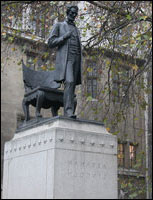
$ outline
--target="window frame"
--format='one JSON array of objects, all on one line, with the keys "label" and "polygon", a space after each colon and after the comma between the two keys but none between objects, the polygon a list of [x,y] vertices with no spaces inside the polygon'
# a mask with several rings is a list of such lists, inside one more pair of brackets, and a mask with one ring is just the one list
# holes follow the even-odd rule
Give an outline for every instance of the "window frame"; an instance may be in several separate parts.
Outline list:
[{"label": "window frame", "polygon": [[[118,143],[118,155],[117,153],[118,165],[120,167],[125,167],[125,144],[123,143]],[[124,157],[119,158],[120,153],[122,153],[122,156]],[[122,152],[121,149],[119,149],[119,146],[122,145]],[[122,163],[121,165],[121,161],[122,159]]]},{"label": "window frame", "polygon": [[[128,85],[128,79],[130,76],[130,69],[128,67],[124,67],[120,66],[121,70],[117,72],[119,73],[113,72],[112,73],[112,92],[114,92],[114,94],[112,94],[112,101],[115,102],[119,103],[121,99],[125,97],[125,95]],[[126,95],[125,101],[124,102],[128,103],[129,101],[129,95]],[[125,72],[126,74],[127,82],[126,80],[122,80],[123,75],[125,78]]]},{"label": "window frame", "polygon": [[[96,99],[98,90],[98,75],[97,70],[98,72],[97,67],[98,69],[97,64],[98,63],[91,61],[93,60],[89,60],[87,61],[88,63],[88,67],[86,68],[90,68],[93,70],[91,71],[87,71],[86,84],[86,89],[87,95],[93,97],[91,98]],[[91,84],[88,83],[91,82]]]}]

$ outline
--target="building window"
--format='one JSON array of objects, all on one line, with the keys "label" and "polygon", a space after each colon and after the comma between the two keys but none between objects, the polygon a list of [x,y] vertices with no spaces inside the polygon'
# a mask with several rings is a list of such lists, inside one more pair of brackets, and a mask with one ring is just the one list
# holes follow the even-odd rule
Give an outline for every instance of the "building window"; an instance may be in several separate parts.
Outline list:
[{"label": "building window", "polygon": [[124,102],[128,103],[128,95],[126,94],[127,92],[129,77],[129,70],[125,69],[122,69],[122,70],[115,72],[113,72],[112,85],[112,98],[114,102],[120,102],[121,99],[125,97],[125,101]]},{"label": "building window", "polygon": [[120,86],[119,75],[117,74],[116,73],[113,77],[113,85],[112,89],[113,101],[118,102],[119,102],[120,98]]},{"label": "building window", "polygon": [[96,64],[91,62],[88,66],[87,71],[87,95],[93,97],[91,98],[96,98],[97,94],[97,68]]},{"label": "building window", "polygon": [[118,144],[118,166],[120,167],[124,167],[124,155],[125,151],[124,148],[124,144]]},{"label": "building window", "polygon": [[130,143],[129,150],[130,164],[130,168],[134,168],[134,166],[136,163],[136,146],[131,144]]},{"label": "building window", "polygon": [[87,92],[88,96],[92,96],[92,98],[96,98],[97,94],[97,79],[93,78],[88,78],[87,81]]}]

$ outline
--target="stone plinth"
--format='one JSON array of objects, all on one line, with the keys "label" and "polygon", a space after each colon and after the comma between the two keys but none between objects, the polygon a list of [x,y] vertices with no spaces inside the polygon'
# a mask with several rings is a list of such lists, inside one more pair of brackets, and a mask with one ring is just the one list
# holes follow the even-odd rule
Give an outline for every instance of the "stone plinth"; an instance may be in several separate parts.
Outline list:
[{"label": "stone plinth", "polygon": [[4,165],[3,194],[3,199],[82,199],[117,199],[117,137],[109,134],[101,123],[97,123],[95,122],[75,119],[71,119],[63,117],[55,117],[39,125],[15,134],[14,138],[5,144]]}]

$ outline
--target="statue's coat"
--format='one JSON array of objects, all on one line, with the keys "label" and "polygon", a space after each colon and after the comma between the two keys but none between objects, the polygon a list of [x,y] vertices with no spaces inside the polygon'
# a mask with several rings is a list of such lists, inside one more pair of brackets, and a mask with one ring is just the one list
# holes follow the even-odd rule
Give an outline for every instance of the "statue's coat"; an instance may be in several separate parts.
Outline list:
[{"label": "statue's coat", "polygon": [[[70,32],[69,27],[66,21],[62,22],[59,22],[54,25],[49,37],[48,42],[49,47],[51,48],[58,47],[57,53],[56,56],[55,71],[54,76],[54,80],[58,82],[60,82],[64,80],[66,68],[68,54],[69,44],[69,39],[64,40],[63,38],[64,34],[66,34],[69,30]],[[82,49],[81,52],[81,57],[80,62],[78,68],[79,66],[79,73],[76,81],[76,85],[82,84],[81,83],[81,78],[82,60]],[[81,50],[81,43],[79,30],[77,28],[79,38],[80,48]]]}]

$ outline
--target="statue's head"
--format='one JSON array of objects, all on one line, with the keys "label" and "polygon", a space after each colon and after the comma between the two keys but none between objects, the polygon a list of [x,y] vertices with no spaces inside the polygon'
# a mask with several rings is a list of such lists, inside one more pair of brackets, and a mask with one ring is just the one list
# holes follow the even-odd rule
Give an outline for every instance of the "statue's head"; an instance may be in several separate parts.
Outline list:
[{"label": "statue's head", "polygon": [[68,20],[73,21],[74,21],[76,17],[78,14],[78,7],[73,5],[67,5],[67,13],[66,11]]}]

